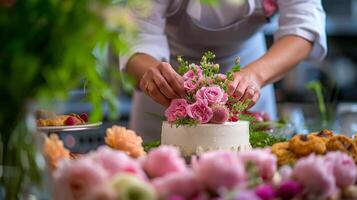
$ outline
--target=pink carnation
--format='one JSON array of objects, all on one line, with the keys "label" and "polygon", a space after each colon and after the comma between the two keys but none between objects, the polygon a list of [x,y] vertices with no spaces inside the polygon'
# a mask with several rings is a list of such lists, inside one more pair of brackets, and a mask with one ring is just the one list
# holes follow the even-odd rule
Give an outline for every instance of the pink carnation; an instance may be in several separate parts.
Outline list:
[{"label": "pink carnation", "polygon": [[150,177],[160,177],[170,173],[177,172],[182,172],[186,170],[187,170],[185,163],[185,162],[181,156],[179,151],[176,147],[170,146],[164,146],[164,145],[150,151],[147,156],[143,161],[142,164],[144,169]]},{"label": "pink carnation", "polygon": [[186,100],[184,99],[174,99],[173,101],[172,99],[170,106],[166,109],[165,114],[166,117],[168,122],[173,122],[176,120],[180,118],[183,118],[187,116],[187,108],[188,104]]},{"label": "pink carnation", "polygon": [[213,114],[213,115],[210,122],[218,124],[222,124],[227,121],[229,116],[229,112],[226,106],[222,105],[214,105],[211,107]]},{"label": "pink carnation", "polygon": [[225,81],[227,78],[228,77],[224,74],[222,74],[220,73],[216,75],[216,78],[221,81]]},{"label": "pink carnation", "polygon": [[208,106],[207,101],[199,99],[197,99],[197,101],[193,104],[192,104],[187,107],[188,116],[199,121],[201,123],[206,123],[210,121],[213,115],[212,109]]},{"label": "pink carnation", "polygon": [[205,100],[207,101],[209,105],[218,104],[226,104],[228,97],[227,93],[226,93],[218,86],[211,86],[209,87],[203,87],[197,91],[195,96],[197,100],[200,99]]},{"label": "pink carnation", "polygon": [[245,151],[239,152],[239,156],[246,165],[249,161],[255,164],[260,173],[260,175],[264,180],[268,180],[272,178],[274,175],[277,169],[277,159],[275,155],[270,152],[270,149],[255,149],[251,151]]},{"label": "pink carnation", "polygon": [[335,184],[335,179],[333,175],[333,166],[331,163],[327,162],[321,157],[312,154],[305,158],[301,158],[296,164],[294,169],[292,175],[303,187],[308,194],[323,198],[333,195],[338,191]]},{"label": "pink carnation", "polygon": [[183,199],[191,199],[194,195],[199,193],[202,189],[200,184],[195,175],[192,171],[186,170],[188,171],[171,173],[165,176],[153,179],[153,184],[155,188],[156,188],[159,194],[159,195],[162,199],[166,199],[169,197],[186,197]]},{"label": "pink carnation", "polygon": [[246,180],[245,166],[244,165],[234,152],[228,151],[213,151],[204,154],[200,157],[198,161],[193,161],[193,168],[198,178],[204,185],[213,190],[218,190],[221,188],[232,188],[238,186],[242,186],[245,184]]},{"label": "pink carnation", "polygon": [[188,70],[183,76],[184,79],[187,80],[193,80],[197,82],[200,82],[201,81],[203,76],[201,68],[197,65],[192,64],[191,67],[193,66],[193,69]]},{"label": "pink carnation", "polygon": [[112,149],[106,146],[101,146],[103,147],[98,148],[98,150],[94,152],[89,154],[89,158],[90,158],[96,163],[102,166],[107,172],[110,176],[113,176],[119,173],[128,173],[133,174],[145,180],[146,176],[140,165],[140,163],[128,156],[126,153]]},{"label": "pink carnation", "polygon": [[185,81],[184,81],[183,85],[186,92],[193,92],[198,88],[199,84],[198,82],[191,80],[187,80]]},{"label": "pink carnation", "polygon": [[344,153],[336,151],[337,152],[330,152],[325,156],[325,160],[333,165],[333,173],[335,177],[337,186],[341,188],[342,189],[352,185],[356,182],[357,176],[357,171],[356,166],[353,159],[351,157]]},{"label": "pink carnation", "polygon": [[108,175],[105,169],[99,164],[90,159],[86,158],[81,158],[77,160],[62,162],[57,169],[54,174],[54,189],[55,199],[67,199],[65,200],[83,199],[87,198],[92,192],[105,183],[108,179]]}]

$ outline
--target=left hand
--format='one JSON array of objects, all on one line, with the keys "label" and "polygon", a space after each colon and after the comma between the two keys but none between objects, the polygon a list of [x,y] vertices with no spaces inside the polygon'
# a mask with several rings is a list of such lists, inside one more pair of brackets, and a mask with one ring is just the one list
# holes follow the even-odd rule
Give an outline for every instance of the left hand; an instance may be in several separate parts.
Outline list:
[{"label": "left hand", "polygon": [[262,85],[255,73],[247,68],[245,68],[238,72],[234,73],[233,77],[234,79],[235,80],[229,82],[227,90],[228,90],[228,94],[235,97],[236,101],[242,101],[251,100],[252,102],[251,106],[250,107],[256,104],[260,96],[260,92]]}]

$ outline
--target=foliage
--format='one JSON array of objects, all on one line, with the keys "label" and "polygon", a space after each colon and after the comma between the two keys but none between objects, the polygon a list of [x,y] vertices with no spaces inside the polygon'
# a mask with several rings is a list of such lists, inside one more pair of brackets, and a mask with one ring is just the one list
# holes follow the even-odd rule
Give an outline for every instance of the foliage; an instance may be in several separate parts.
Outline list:
[{"label": "foliage", "polygon": [[250,142],[253,148],[260,148],[269,147],[276,143],[286,141],[287,139],[271,135],[264,131],[251,131],[250,134]]},{"label": "foliage", "polygon": [[[87,98],[92,104],[91,121],[100,120],[103,115],[102,102],[108,102],[112,119],[117,115],[118,106],[115,94],[118,88],[110,86],[119,75],[119,83],[128,82],[129,78],[111,70],[108,74],[107,68],[111,65],[106,58],[108,51],[123,54],[129,50],[128,40],[135,36],[135,27],[129,17],[128,12],[124,5],[133,6],[143,9],[148,4],[137,0],[117,1],[121,6],[113,6],[109,0],[101,0],[97,1],[91,0],[67,1],[58,0],[44,1],[33,0],[29,1],[20,0],[16,1],[0,1],[0,36],[1,40],[0,57],[0,98],[2,102],[0,109],[0,119],[1,145],[0,166],[6,166],[2,168],[3,175],[1,179],[1,185],[5,190],[6,199],[17,199],[24,184],[24,180],[39,182],[41,178],[37,174],[36,169],[29,168],[29,162],[34,168],[36,164],[32,163],[35,155],[33,146],[35,142],[26,129],[22,128],[27,110],[26,105],[30,100],[46,104],[54,99],[66,99],[69,90],[83,87]],[[125,89],[130,90],[130,86],[125,84]]]},{"label": "foliage", "polygon": [[199,123],[198,121],[194,119],[189,117],[184,117],[186,118],[179,118],[171,124],[174,125],[175,125],[176,129],[177,128],[180,126],[185,125],[183,126],[193,127],[198,125]]},{"label": "foliage", "polygon": [[160,146],[161,145],[161,141],[159,140],[155,140],[157,141],[153,141],[148,143],[143,144],[143,145],[145,152],[148,152],[152,149]]}]

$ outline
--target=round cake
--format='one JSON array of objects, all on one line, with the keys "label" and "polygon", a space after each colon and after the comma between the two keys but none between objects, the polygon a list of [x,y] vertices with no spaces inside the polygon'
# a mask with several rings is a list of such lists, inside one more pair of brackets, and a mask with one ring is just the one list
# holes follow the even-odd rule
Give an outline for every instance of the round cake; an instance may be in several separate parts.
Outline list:
[{"label": "round cake", "polygon": [[177,127],[167,122],[163,122],[161,138],[161,144],[166,145],[172,145],[176,146],[180,148],[181,152],[184,156],[199,155],[207,151],[224,149],[222,150],[234,150],[234,151],[251,149],[249,138],[249,121],[238,121],[236,122],[226,122],[223,124],[199,124],[193,127],[187,126],[181,126]]}]

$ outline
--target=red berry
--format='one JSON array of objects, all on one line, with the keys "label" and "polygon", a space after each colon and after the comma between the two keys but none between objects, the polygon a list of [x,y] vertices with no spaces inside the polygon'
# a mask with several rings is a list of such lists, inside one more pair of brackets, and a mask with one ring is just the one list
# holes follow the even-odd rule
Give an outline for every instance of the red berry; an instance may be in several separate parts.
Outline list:
[{"label": "red berry", "polygon": [[228,121],[233,122],[237,122],[238,121],[238,117],[236,116],[231,116],[228,120]]},{"label": "red berry", "polygon": [[65,120],[65,125],[72,126],[70,125],[75,125],[76,123],[76,121],[74,117],[71,116],[69,117]]},{"label": "red berry", "polygon": [[80,117],[84,122],[88,122],[88,119],[89,117],[87,113],[82,113],[81,115],[80,113]]}]

